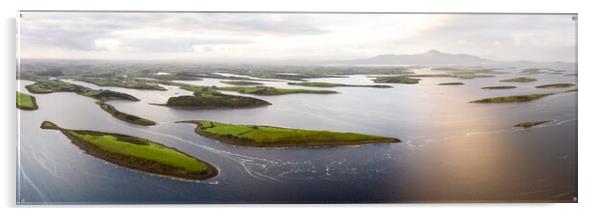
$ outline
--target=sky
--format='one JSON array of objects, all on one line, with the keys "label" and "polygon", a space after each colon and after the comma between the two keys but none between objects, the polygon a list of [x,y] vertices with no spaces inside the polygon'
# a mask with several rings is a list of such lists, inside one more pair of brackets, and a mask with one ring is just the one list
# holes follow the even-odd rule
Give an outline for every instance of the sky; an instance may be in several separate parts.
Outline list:
[{"label": "sky", "polygon": [[18,22],[20,58],[29,59],[76,59],[231,61],[316,60],[338,60],[364,58],[386,54],[418,54],[434,49],[442,52],[468,54],[499,61],[512,61],[521,60],[543,62],[565,61],[574,63],[576,47],[575,22],[570,15],[525,15],[427,14],[284,14],[238,13],[92,13],[70,12],[23,12]]}]

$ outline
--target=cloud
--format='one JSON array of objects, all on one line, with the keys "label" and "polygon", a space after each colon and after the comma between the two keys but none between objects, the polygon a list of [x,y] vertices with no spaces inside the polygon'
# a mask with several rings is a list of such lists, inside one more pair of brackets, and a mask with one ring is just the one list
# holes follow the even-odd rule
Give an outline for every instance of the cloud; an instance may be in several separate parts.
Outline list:
[{"label": "cloud", "polygon": [[570,15],[523,15],[393,14],[271,14],[249,13],[69,13],[32,12],[24,13],[20,21],[20,55],[27,58],[51,58],[56,57],[116,59],[157,57],[162,58],[205,58],[242,59],[251,57],[259,59],[291,59],[300,58],[323,59],[340,59],[361,58],[384,54],[420,53],[432,49],[455,53],[466,53],[497,60],[573,61],[575,54],[575,24]]},{"label": "cloud", "polygon": [[[112,40],[118,40],[122,46],[121,50],[146,51],[188,52],[193,50],[192,46],[200,44],[233,44],[250,43],[250,39],[225,39],[205,38],[206,35],[220,35],[225,37],[274,34],[281,35],[298,35],[321,34],[327,31],[317,28],[308,17],[283,16],[275,14],[226,14],[144,13],[26,13],[20,21],[22,43],[32,46],[49,46],[75,50],[92,51],[107,48],[98,46]],[[166,32],[176,36],[165,35],[161,38],[142,38],[130,37],[138,31],[152,34]],[[188,37],[177,37],[179,33],[188,34]]]},{"label": "cloud", "polygon": [[429,46],[433,48],[455,52],[465,52],[481,55],[495,59],[506,60],[519,60],[523,59],[545,61],[553,59],[568,61],[573,61],[575,54],[574,49],[576,45],[575,24],[570,15],[450,15],[447,20],[438,27],[423,31],[409,39],[405,38],[394,42],[402,44],[418,43],[424,46]]}]

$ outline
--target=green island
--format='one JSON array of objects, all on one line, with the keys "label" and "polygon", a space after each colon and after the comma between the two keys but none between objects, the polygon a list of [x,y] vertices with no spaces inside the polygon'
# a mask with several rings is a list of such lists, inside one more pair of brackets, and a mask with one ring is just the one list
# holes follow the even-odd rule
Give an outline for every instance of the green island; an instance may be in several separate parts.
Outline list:
[{"label": "green island", "polygon": [[227,81],[221,81],[221,83],[223,83],[233,85],[240,85],[244,86],[249,85],[249,86],[258,85],[263,85],[263,83],[259,82],[248,81],[242,80],[229,80]]},{"label": "green island", "polygon": [[546,94],[532,94],[522,95],[506,96],[500,97],[488,98],[472,101],[469,103],[508,103],[523,102],[527,102],[542,98],[546,96],[553,95],[553,93],[548,93]]},{"label": "green island", "polygon": [[481,89],[497,90],[500,89],[513,89],[518,87],[515,86],[490,86],[486,87],[482,87]]},{"label": "green island", "polygon": [[464,79],[484,78],[488,78],[495,77],[495,75],[483,74],[458,74],[454,76],[455,78]]},{"label": "green island", "polygon": [[132,169],[138,170],[162,176],[185,180],[204,180],[215,176],[219,173],[215,167],[208,163],[171,147],[160,144],[153,141],[127,135],[86,130],[80,130],[64,129],[49,121],[44,121],[41,125],[41,129],[48,129],[57,130],[61,132],[71,140],[71,142],[88,154],[114,164]]},{"label": "green island", "polygon": [[323,90],[319,90],[297,89],[285,89],[272,87],[262,86],[245,87],[239,86],[233,86],[231,87],[218,87],[217,90],[230,91],[235,91],[244,94],[264,95],[271,96],[275,95],[296,94],[334,94],[339,93],[335,91]]},{"label": "green island", "polygon": [[418,84],[420,80],[420,79],[413,78],[403,75],[401,76],[385,76],[375,77],[377,78],[373,79],[373,82],[378,83],[391,83],[410,84]]},{"label": "green island", "polygon": [[464,85],[464,83],[460,82],[449,82],[445,83],[440,83],[437,85]]},{"label": "green island", "polygon": [[138,101],[140,100],[128,94],[109,90],[98,90],[92,89],[82,86],[57,80],[40,81],[26,86],[24,87],[32,93],[41,94],[57,92],[71,92],[103,101],[116,100],[123,100]]},{"label": "green island", "polygon": [[520,73],[525,74],[532,75],[546,73],[539,68],[525,68],[527,69],[523,69]]},{"label": "green island", "polygon": [[341,87],[363,87],[382,88],[392,88],[392,86],[386,85],[361,85],[341,84],[337,83],[319,82],[289,82],[288,85],[294,85],[310,87],[320,87],[324,88]]},{"label": "green island", "polygon": [[576,84],[566,83],[557,83],[555,84],[540,85],[535,87],[536,88],[565,88],[574,87],[575,85]]},{"label": "green island", "polygon": [[108,79],[103,79],[95,78],[93,79],[87,78],[85,79],[81,79],[81,81],[91,83],[100,86],[112,86],[117,87],[134,89],[151,90],[156,90],[165,91],[166,89],[154,83],[142,80],[130,80]]},{"label": "green island", "polygon": [[448,72],[448,76],[444,76],[447,77],[452,77],[460,79],[465,79],[484,78],[494,77],[496,76],[491,74],[499,73],[501,72],[497,72],[481,69],[483,70],[469,71],[454,71]]},{"label": "green island", "polygon": [[401,141],[395,138],[344,132],[335,132],[319,130],[307,130],[266,126],[229,124],[211,121],[197,120],[191,121],[181,121],[177,123],[192,123],[197,125],[195,132],[202,136],[218,140],[224,143],[239,145],[261,147],[325,147],[351,145],[368,144],[395,143]]},{"label": "green island", "polygon": [[515,125],[514,127],[530,128],[534,126],[546,123],[551,122],[551,120],[546,120],[544,121],[540,121],[526,122],[520,123]]},{"label": "green island", "polygon": [[510,79],[500,80],[500,82],[512,82],[525,83],[537,81],[537,79],[524,77],[517,77],[519,78],[514,78]]},{"label": "green island", "polygon": [[100,102],[96,102],[102,109],[110,114],[114,117],[120,120],[130,123],[145,126],[149,126],[156,125],[156,122],[143,118],[133,115],[125,113],[119,111],[113,106],[109,104],[99,101]]},{"label": "green island", "polygon": [[16,107],[20,109],[27,110],[37,110],[38,108],[37,101],[36,103],[36,98],[33,96],[16,91]]},{"label": "green island", "polygon": [[193,95],[188,95],[173,97],[169,98],[166,104],[154,104],[157,105],[162,105],[170,107],[188,108],[197,109],[222,109],[251,108],[271,105],[271,103],[257,98],[240,96],[224,94],[218,91],[216,87],[207,87],[184,84],[180,84],[180,88],[194,92]]}]

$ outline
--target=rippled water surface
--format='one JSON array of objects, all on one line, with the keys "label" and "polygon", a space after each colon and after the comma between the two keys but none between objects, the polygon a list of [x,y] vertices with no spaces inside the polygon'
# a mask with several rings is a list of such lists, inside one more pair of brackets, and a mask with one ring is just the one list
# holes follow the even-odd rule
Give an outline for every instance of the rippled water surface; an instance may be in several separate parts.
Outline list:
[{"label": "rippled water surface", "polygon": [[[519,88],[504,90],[481,90],[485,86],[510,84],[497,81],[518,76],[507,74],[494,77],[463,80],[464,86],[442,86],[437,83],[459,81],[454,78],[425,78],[417,85],[393,84],[394,88],[362,88],[342,87],[332,88],[340,94],[326,95],[303,94],[276,96],[252,96],[272,102],[271,106],[251,109],[229,110],[184,110],[152,105],[148,103],[165,103],[169,97],[191,93],[168,85],[166,92],[103,87],[107,89],[128,93],[139,98],[139,102],[109,101],[119,110],[157,121],[157,126],[147,127],[134,125],[115,119],[98,107],[91,98],[69,93],[35,94],[40,109],[35,111],[19,111],[19,166],[17,195],[18,203],[291,203],[403,202],[520,201],[546,202],[550,201],[571,202],[577,194],[576,169],[577,157],[577,92],[558,94],[527,103],[501,104],[473,104],[468,101],[489,97],[542,92],[562,92],[562,89],[534,89],[535,85],[563,82],[576,83],[576,76],[542,74],[528,76],[539,79],[533,83],[511,83]],[[114,132],[147,138],[179,149],[214,164],[220,171],[220,176],[201,182],[178,181],[116,166],[85,154],[59,132],[38,128],[43,120],[52,121],[65,128]],[[401,138],[401,143],[329,148],[262,148],[233,146],[202,137],[194,133],[192,124],[179,124],[174,121],[200,119],[233,123],[354,132]],[[370,78],[362,74],[345,78],[328,78],[311,80],[355,84],[371,84]],[[552,120],[554,121],[529,129],[512,128],[517,122]],[[214,79],[199,81],[180,81],[193,84],[227,86]],[[315,89],[310,87],[290,86],[285,82],[263,82],[268,86]],[[29,92],[23,87],[33,82],[19,81],[20,92]],[[68,81],[94,88],[101,87],[76,81]]]}]

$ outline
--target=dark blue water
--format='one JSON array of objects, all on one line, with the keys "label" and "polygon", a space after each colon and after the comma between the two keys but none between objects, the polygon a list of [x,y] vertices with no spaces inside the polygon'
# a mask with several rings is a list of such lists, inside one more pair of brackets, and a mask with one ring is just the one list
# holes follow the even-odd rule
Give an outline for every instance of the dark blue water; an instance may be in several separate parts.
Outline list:
[{"label": "dark blue water", "polygon": [[[517,83],[518,89],[500,90],[481,90],[484,86],[509,84],[497,81],[518,76],[512,73],[491,78],[464,80],[465,86],[440,86],[435,84],[459,80],[451,78],[424,78],[419,85],[396,85],[391,89],[335,87],[340,94],[328,95],[255,96],[273,103],[268,107],[237,110],[182,110],[148,104],[163,103],[171,96],[191,93],[172,87],[167,92],[109,88],[134,95],[142,100],[138,102],[114,101],[110,103],[120,110],[157,121],[160,125],[149,127],[137,126],[115,119],[95,105],[93,99],[70,93],[36,94],[40,109],[35,111],[19,111],[19,165],[17,197],[20,204],[61,203],[324,203],[373,202],[461,202],[465,201],[518,202],[571,202],[577,194],[577,92],[558,94],[527,103],[505,104],[472,104],[467,102],[485,97],[541,92],[561,92],[557,89],[534,89],[532,86],[560,82],[576,83],[576,76],[542,74],[529,76],[540,80],[533,83]],[[174,180],[116,166],[85,154],[60,133],[38,128],[43,120],[52,121],[65,128],[93,130],[120,133],[147,138],[176,148],[214,164],[220,171],[220,175],[207,181],[194,182]],[[398,137],[402,143],[333,148],[261,148],[233,146],[202,137],[194,133],[194,124],[174,124],[177,120],[205,119],[224,122],[353,132]],[[315,79],[321,81],[357,84],[371,84],[369,77],[360,75],[347,78]],[[551,119],[553,122],[529,129],[512,128],[516,123]],[[218,80],[185,81],[201,85],[221,85]],[[298,86],[287,86],[285,82],[263,82],[267,85],[291,88],[302,88]],[[19,81],[20,92],[28,92],[22,87],[33,82]],[[82,84],[95,88],[93,84]]]}]

